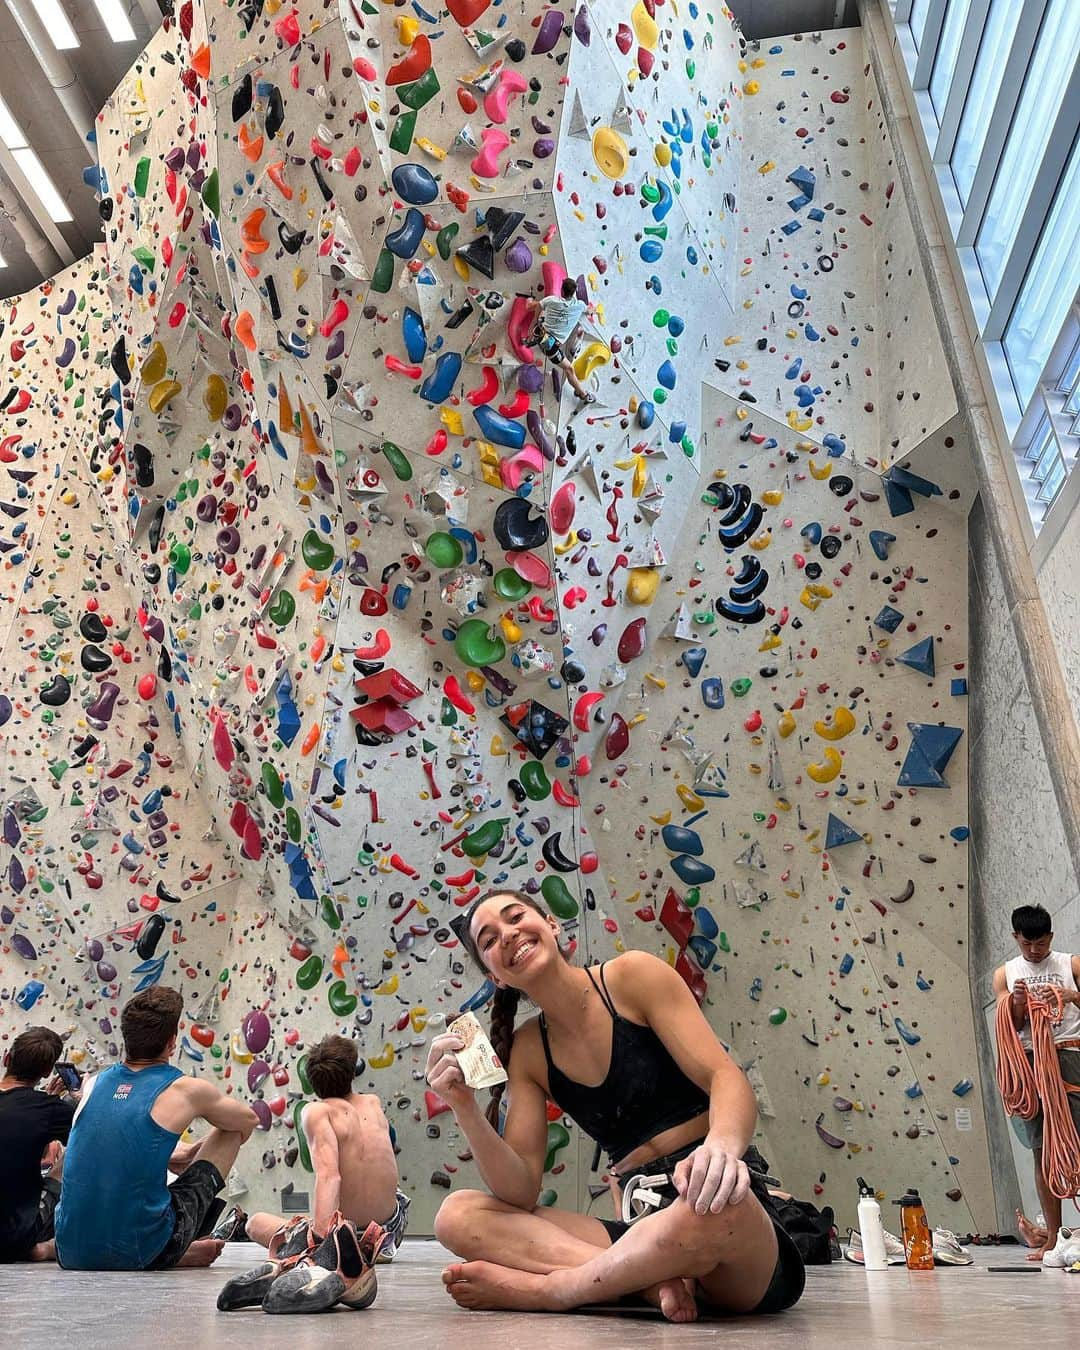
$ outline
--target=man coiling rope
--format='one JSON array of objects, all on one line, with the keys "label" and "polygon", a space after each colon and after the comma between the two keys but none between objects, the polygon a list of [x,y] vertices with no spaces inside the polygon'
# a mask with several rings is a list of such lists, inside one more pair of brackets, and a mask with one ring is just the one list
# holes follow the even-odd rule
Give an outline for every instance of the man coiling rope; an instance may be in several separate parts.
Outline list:
[{"label": "man coiling rope", "polygon": [[1062,990],[1054,985],[1026,987],[1028,1025],[1031,1029],[1031,1059],[1023,1045],[1007,998],[999,1000],[996,1019],[998,1054],[997,1082],[1007,1114],[1031,1121],[1043,1110],[1042,1171],[1051,1192],[1060,1199],[1070,1198],[1080,1192],[1080,1142],[1070,1109],[1069,1093],[1080,1093],[1080,1087],[1066,1084],[1062,1077],[1052,1028],[1061,1024],[1065,1010]]}]

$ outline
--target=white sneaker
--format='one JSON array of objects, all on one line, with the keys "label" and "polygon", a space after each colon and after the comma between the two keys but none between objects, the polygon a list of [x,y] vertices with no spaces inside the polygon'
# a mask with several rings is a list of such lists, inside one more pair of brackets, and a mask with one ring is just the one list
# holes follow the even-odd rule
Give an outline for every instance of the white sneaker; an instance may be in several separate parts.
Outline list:
[{"label": "white sneaker", "polygon": [[1043,1268],[1063,1269],[1080,1260],[1080,1230],[1061,1227],[1054,1247],[1043,1255],[1042,1262]]},{"label": "white sneaker", "polygon": [[[906,1263],[904,1246],[902,1240],[883,1229],[887,1265],[902,1265]],[[843,1251],[844,1259],[856,1264],[864,1265],[864,1258],[861,1235],[858,1229],[849,1229],[849,1240]]]},{"label": "white sneaker", "polygon": [[964,1250],[956,1234],[950,1230],[936,1227],[933,1231],[933,1253],[935,1264],[960,1265],[968,1265],[973,1263],[973,1257]]}]

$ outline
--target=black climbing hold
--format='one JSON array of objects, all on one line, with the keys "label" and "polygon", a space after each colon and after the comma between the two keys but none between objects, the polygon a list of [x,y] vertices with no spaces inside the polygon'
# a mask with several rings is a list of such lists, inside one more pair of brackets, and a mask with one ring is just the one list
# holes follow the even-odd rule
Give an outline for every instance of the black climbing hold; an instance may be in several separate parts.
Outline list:
[{"label": "black climbing hold", "polygon": [[490,236],[491,244],[494,250],[498,251],[506,244],[525,218],[523,212],[506,210],[498,206],[490,206],[485,213],[484,225]]},{"label": "black climbing hold", "polygon": [[274,137],[283,125],[285,118],[284,104],[281,93],[277,86],[273,86],[267,102],[267,109],[265,121],[265,130],[268,137]]},{"label": "black climbing hold", "polygon": [[231,106],[232,116],[232,122],[237,123],[244,119],[251,110],[253,101],[253,85],[252,76],[250,70],[234,89]]},{"label": "black climbing hold", "polygon": [[112,664],[112,657],[95,644],[89,643],[80,651],[80,662],[84,670],[92,674],[102,673],[110,668]]},{"label": "black climbing hold", "polygon": [[147,446],[137,442],[132,448],[132,456],[135,467],[135,476],[137,485],[146,488],[152,486],[155,480],[154,463],[153,455]]},{"label": "black climbing hold", "polygon": [[80,618],[79,629],[81,634],[88,642],[99,643],[105,641],[108,635],[108,631],[101,617],[96,612],[88,611]]},{"label": "black climbing hold", "polygon": [[489,279],[494,279],[495,251],[491,239],[487,234],[483,234],[456,250],[456,254],[470,266],[474,267]]},{"label": "black climbing hold", "polygon": [[162,915],[154,912],[144,924],[136,944],[136,952],[141,959],[146,960],[154,955],[158,944],[166,929],[166,921]]},{"label": "black climbing hold", "polygon": [[500,545],[507,550],[530,550],[540,548],[549,539],[550,531],[544,516],[534,513],[527,499],[515,496],[504,500],[496,510],[492,524],[495,535]]},{"label": "black climbing hold", "polygon": [[842,547],[842,541],[837,535],[827,535],[822,538],[820,545],[820,550],[823,556],[828,559],[833,559],[838,555]]},{"label": "black climbing hold", "polygon": [[114,373],[123,385],[129,384],[131,377],[131,373],[127,359],[125,339],[122,335],[113,346],[110,357],[110,364]]},{"label": "black climbing hold", "polygon": [[64,675],[57,673],[47,687],[40,692],[39,696],[42,703],[50,707],[56,707],[63,706],[71,697],[71,684]]},{"label": "black climbing hold", "polygon": [[838,497],[848,496],[852,491],[854,485],[852,479],[846,475],[838,475],[830,479],[829,484],[830,490]]}]

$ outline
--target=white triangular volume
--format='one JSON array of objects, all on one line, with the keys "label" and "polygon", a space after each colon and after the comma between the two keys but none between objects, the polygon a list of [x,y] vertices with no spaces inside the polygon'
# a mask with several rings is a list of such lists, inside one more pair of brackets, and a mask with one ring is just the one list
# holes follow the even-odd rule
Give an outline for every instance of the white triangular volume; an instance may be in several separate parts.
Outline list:
[{"label": "white triangular volume", "polygon": [[682,603],[661,631],[661,636],[672,640],[685,641],[694,641],[693,621],[687,604]]}]

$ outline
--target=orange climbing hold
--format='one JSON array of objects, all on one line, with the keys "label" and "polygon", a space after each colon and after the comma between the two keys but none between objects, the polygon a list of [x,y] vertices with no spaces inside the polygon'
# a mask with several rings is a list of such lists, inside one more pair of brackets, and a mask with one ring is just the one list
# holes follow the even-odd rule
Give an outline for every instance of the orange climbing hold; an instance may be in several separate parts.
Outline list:
[{"label": "orange climbing hold", "polygon": [[415,38],[406,57],[401,61],[391,66],[385,75],[385,83],[389,86],[394,86],[419,79],[432,66],[432,56],[430,40],[425,34],[420,33]]},{"label": "orange climbing hold", "polygon": [[237,338],[248,351],[254,352],[257,348],[257,343],[254,333],[254,317],[246,308],[237,316],[234,326],[234,331]]}]

